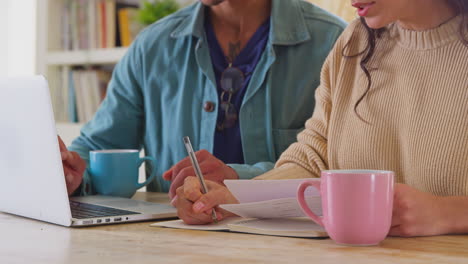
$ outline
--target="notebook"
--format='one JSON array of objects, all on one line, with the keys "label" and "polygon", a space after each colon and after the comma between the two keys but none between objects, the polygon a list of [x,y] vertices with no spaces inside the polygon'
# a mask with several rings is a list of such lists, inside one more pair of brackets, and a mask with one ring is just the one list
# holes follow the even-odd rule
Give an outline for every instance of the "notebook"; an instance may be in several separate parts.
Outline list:
[{"label": "notebook", "polygon": [[[152,224],[151,226],[212,231],[228,231],[278,236],[301,237],[328,237],[325,229],[305,216],[297,201],[296,194],[299,184],[306,180],[319,181],[321,180],[316,178],[310,179],[271,180],[225,180],[224,183],[229,190],[236,198],[240,204],[223,204],[219,206],[239,216],[228,218],[218,223],[214,223],[203,225],[187,225],[182,220],[168,221]],[[318,215],[322,215],[321,199],[318,190],[314,188],[308,188],[305,193],[305,198],[310,208]]]},{"label": "notebook", "polygon": [[32,77],[0,78],[0,211],[65,226],[80,226],[108,224],[156,219],[173,218],[177,216],[176,209],[169,205],[151,203],[124,198],[104,196],[68,197],[57,136],[47,81],[41,75]]},{"label": "notebook", "polygon": [[162,227],[182,229],[200,230],[209,231],[225,231],[247,233],[254,234],[275,236],[294,237],[313,238],[328,237],[328,235],[324,228],[316,224],[310,219],[306,217],[288,218],[258,219],[253,218],[229,217],[219,222],[206,225],[187,225],[181,220],[159,222],[149,225],[153,227]]}]

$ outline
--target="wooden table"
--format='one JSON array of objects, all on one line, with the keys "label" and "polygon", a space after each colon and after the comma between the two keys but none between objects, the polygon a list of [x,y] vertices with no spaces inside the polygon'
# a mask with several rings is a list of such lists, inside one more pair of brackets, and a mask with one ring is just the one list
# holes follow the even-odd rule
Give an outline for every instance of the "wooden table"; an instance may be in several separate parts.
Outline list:
[{"label": "wooden table", "polygon": [[[96,263],[209,263],[337,263],[370,263],[374,264],[385,263],[397,264],[402,263],[445,263],[468,263],[468,236],[446,236],[411,238],[387,238],[379,246],[367,247],[349,247],[337,245],[329,239],[309,239],[277,237],[223,232],[201,231],[169,229],[149,226],[150,222],[122,224],[81,228],[68,228],[2,213],[0,213],[0,264],[21,263],[79,263],[83,264]],[[146,193],[137,193],[134,198],[157,202],[168,202],[166,194]]]}]

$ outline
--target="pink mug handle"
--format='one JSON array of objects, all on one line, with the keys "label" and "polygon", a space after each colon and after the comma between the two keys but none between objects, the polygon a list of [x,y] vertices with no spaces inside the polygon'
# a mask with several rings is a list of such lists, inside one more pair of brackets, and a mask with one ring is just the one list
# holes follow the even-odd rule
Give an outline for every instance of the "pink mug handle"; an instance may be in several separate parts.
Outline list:
[{"label": "pink mug handle", "polygon": [[312,186],[316,188],[320,191],[321,190],[320,186],[320,182],[314,181],[303,181],[299,186],[297,192],[297,197],[299,204],[301,207],[304,213],[309,217],[315,222],[323,227],[324,227],[324,224],[322,218],[313,213],[308,206],[305,200],[305,196],[304,193],[306,188],[310,186]]}]

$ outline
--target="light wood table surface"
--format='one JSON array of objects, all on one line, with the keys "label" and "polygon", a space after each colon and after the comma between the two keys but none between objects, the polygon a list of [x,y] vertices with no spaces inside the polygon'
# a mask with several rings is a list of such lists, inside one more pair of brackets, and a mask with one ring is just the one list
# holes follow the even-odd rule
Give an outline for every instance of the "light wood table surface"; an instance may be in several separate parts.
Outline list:
[{"label": "light wood table surface", "polygon": [[[443,264],[448,263],[468,263],[468,236],[445,236],[410,238],[388,238],[379,245],[371,247],[349,247],[337,245],[329,239],[310,239],[277,237],[224,232],[181,230],[149,226],[150,222],[132,223],[80,228],[68,228],[3,213],[0,213],[0,264],[23,263],[79,263],[83,264],[96,263],[218,263],[333,263],[348,263],[371,264],[390,263],[394,264],[405,263]],[[168,202],[167,194],[147,193],[142,192],[135,195],[134,199],[138,199],[156,202]]]}]

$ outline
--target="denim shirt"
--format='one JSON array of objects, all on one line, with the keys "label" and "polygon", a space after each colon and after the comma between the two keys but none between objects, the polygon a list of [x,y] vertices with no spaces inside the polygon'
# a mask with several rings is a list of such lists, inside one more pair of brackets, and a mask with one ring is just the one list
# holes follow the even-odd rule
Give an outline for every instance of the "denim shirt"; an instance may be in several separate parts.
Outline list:
[{"label": "denim shirt", "polygon": [[[216,109],[219,102],[213,68],[204,30],[205,6],[197,2],[151,25],[142,31],[116,66],[105,98],[92,120],[82,128],[80,136],[73,141],[69,149],[78,152],[85,161],[89,162],[89,151],[97,149],[144,149],[146,155],[154,157],[157,161],[156,167],[146,170],[156,170],[157,178],[147,186],[149,191],[168,191],[170,183],[162,179],[162,173],[187,156],[181,137],[189,136],[195,150],[205,149],[212,153],[218,111],[205,111],[204,104],[211,101]],[[315,88],[319,85],[321,67],[326,57],[346,25],[341,19],[309,3],[299,0],[272,0],[269,40],[248,85],[239,114],[240,129],[245,164],[229,164],[238,174],[241,179],[249,179],[270,170],[283,151],[296,140],[296,136],[303,128],[305,122],[313,113]],[[93,193],[91,176],[86,172],[83,177],[81,195]]]}]

